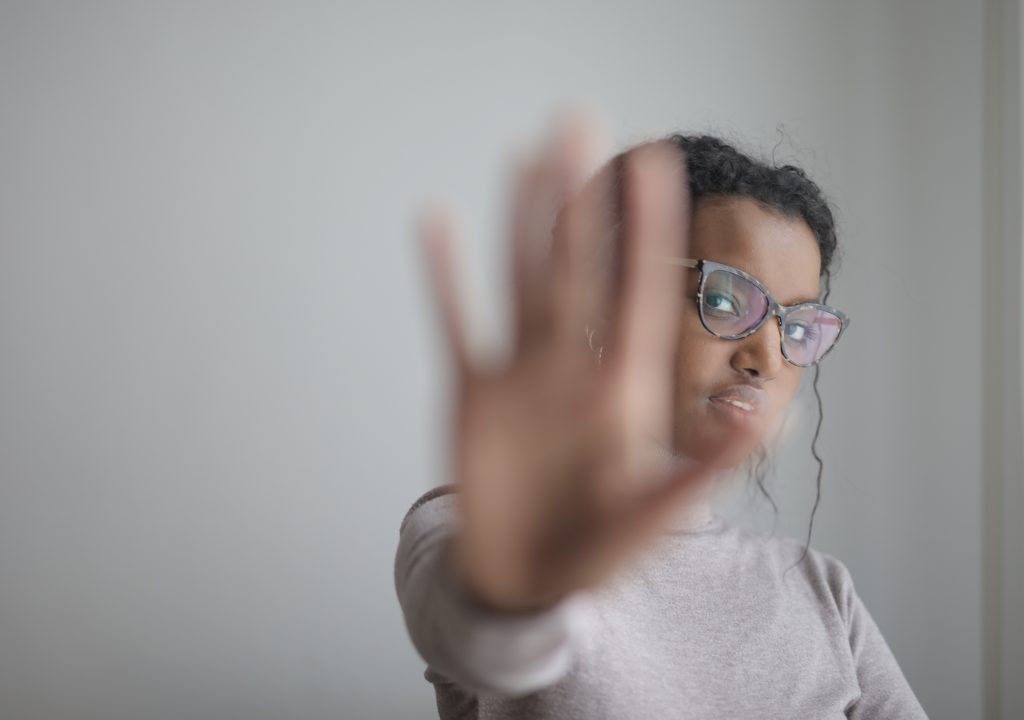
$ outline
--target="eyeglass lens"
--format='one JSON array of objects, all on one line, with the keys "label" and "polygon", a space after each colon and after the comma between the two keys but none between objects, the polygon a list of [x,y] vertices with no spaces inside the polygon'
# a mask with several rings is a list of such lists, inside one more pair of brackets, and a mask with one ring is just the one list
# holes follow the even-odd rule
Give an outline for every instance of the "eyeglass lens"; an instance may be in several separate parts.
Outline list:
[{"label": "eyeglass lens", "polygon": [[[705,323],[714,334],[727,339],[735,339],[742,336],[759,323],[768,311],[769,300],[761,289],[742,276],[722,269],[716,269],[707,274],[702,295],[702,312]],[[795,309],[787,315],[782,328],[782,343],[787,358],[798,365],[810,365],[820,359],[834,344],[842,328],[842,322],[839,317],[821,308],[808,306]]]}]

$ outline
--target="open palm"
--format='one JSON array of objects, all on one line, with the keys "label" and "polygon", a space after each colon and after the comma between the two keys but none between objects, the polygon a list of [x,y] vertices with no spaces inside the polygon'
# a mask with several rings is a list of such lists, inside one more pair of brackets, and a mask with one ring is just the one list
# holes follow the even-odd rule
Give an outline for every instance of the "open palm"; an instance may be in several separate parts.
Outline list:
[{"label": "open palm", "polygon": [[[424,230],[428,263],[457,375],[452,457],[462,523],[454,544],[455,562],[466,586],[483,605],[505,612],[523,612],[546,607],[573,591],[597,585],[640,548],[685,499],[695,480],[711,469],[713,460],[680,468],[652,460],[651,437],[670,444],[673,408],[673,367],[683,289],[681,273],[661,261],[668,255],[685,255],[689,225],[689,194],[683,155],[670,143],[651,143],[634,148],[621,159],[619,261],[596,278],[592,258],[597,229],[605,227],[610,199],[607,192],[578,192],[576,180],[585,164],[582,149],[586,126],[568,126],[548,150],[520,171],[513,205],[510,252],[514,281],[514,336],[509,360],[496,367],[481,367],[469,356],[453,282],[453,238],[449,225],[433,221]],[[598,322],[608,327],[598,362],[583,329]],[[555,205],[562,205],[555,232],[544,220]]]}]

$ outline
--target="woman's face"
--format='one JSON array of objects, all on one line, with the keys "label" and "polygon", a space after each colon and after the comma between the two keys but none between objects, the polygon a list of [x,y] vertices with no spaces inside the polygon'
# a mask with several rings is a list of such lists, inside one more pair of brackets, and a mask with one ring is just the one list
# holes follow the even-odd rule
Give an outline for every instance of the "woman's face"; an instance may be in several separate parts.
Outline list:
[{"label": "woman's face", "polygon": [[[713,335],[702,326],[696,301],[699,271],[680,268],[687,276],[677,366],[675,445],[677,452],[698,459],[715,447],[741,423],[752,423],[755,429],[743,446],[734,448],[722,461],[722,466],[736,466],[744,461],[799,388],[802,369],[785,361],[780,348],[780,327],[772,316],[756,332],[740,340],[724,340]],[[787,218],[747,198],[706,198],[696,204],[692,217],[689,257],[727,263],[755,276],[782,305],[819,299],[820,256],[815,236],[803,219]]]}]

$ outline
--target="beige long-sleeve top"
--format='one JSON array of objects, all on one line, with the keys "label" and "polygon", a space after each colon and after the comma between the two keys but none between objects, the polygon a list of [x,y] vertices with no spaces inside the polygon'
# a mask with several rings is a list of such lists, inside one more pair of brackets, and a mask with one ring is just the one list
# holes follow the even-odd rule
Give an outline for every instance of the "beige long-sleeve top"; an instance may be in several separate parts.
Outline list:
[{"label": "beige long-sleeve top", "polygon": [[667,528],[645,554],[598,590],[576,593],[546,611],[516,617],[485,612],[464,594],[448,550],[459,521],[453,488],[445,485],[420,496],[403,519],[395,561],[396,590],[412,642],[427,665],[423,676],[434,685],[441,720],[524,720],[739,719],[777,720],[844,718],[863,720],[905,720],[927,718],[878,628],[856,592],[848,570],[840,561],[815,549],[796,567],[803,546],[793,540],[754,534],[732,525],[717,514],[701,529]]}]

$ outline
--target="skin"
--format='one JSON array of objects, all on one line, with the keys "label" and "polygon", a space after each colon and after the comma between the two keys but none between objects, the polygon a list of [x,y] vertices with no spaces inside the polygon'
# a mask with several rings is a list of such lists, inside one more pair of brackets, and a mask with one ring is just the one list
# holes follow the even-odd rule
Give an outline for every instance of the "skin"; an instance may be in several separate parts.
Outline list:
[{"label": "skin", "polygon": [[[818,255],[809,227],[744,200],[704,202],[691,214],[685,164],[677,148],[665,141],[637,146],[622,157],[622,217],[616,221],[608,166],[583,185],[585,128],[570,125],[557,131],[548,147],[518,171],[510,231],[513,337],[508,361],[483,366],[467,348],[454,279],[454,229],[444,218],[427,219],[422,228],[430,274],[453,361],[454,385],[451,460],[461,519],[459,530],[445,550],[462,589],[476,604],[503,613],[529,612],[546,607],[578,589],[596,587],[652,540],[677,508],[696,502],[718,470],[743,460],[798,387],[800,370],[782,358],[776,322],[739,342],[718,339],[702,328],[694,302],[679,300],[695,289],[696,273],[663,262],[666,256],[679,255],[729,262],[757,277],[785,304],[817,295]],[[712,397],[738,382],[761,387],[764,411],[756,421],[717,409]],[[609,342],[598,364],[583,332],[585,325]],[[674,443],[691,461],[666,463],[664,447]],[[619,246],[624,261],[617,272],[611,250]],[[550,220],[560,207],[552,235]]]},{"label": "skin", "polygon": [[[765,391],[764,411],[755,421],[757,431],[723,458],[723,466],[741,465],[792,399],[799,385],[802,369],[786,361],[780,350],[780,328],[773,316],[755,333],[741,340],[725,340],[712,335],[703,327],[695,299],[699,274],[696,270],[685,270],[687,289],[680,325],[680,342],[676,367],[675,446],[681,454],[700,459],[734,425],[710,398],[737,383],[747,383]],[[748,198],[704,198],[694,210],[691,229],[691,257],[716,261],[734,266],[756,277],[781,304],[788,305],[804,301],[816,301],[819,292],[820,254],[811,228],[801,218],[789,218]]]},{"label": "skin", "polygon": [[[724,340],[709,333],[702,324],[695,299],[699,275],[696,270],[680,269],[685,275],[687,301],[683,303],[675,372],[676,382],[672,442],[660,437],[661,443],[690,458],[703,459],[735,428],[709,399],[735,383],[747,383],[765,391],[764,411],[755,421],[752,435],[720,458],[722,469],[740,466],[775,423],[796,392],[803,370],[785,360],[780,350],[780,327],[773,316],[755,333],[741,340]],[[688,257],[723,262],[755,276],[783,306],[805,301],[819,301],[820,253],[814,233],[802,218],[786,216],[748,197],[704,196],[691,211]],[[589,304],[595,309],[589,325],[597,330],[592,341],[595,348],[610,343],[608,325],[600,320],[609,313],[612,269],[610,249],[620,228],[613,215],[612,167],[609,163],[584,185],[574,203],[582,207],[582,232],[592,240],[587,260]],[[565,230],[562,222],[556,229],[556,241]]]}]

